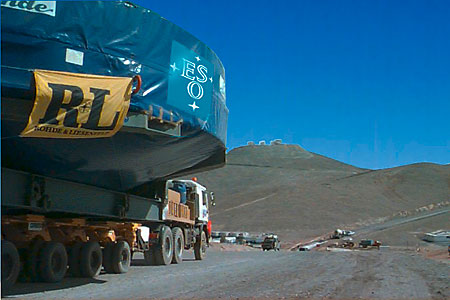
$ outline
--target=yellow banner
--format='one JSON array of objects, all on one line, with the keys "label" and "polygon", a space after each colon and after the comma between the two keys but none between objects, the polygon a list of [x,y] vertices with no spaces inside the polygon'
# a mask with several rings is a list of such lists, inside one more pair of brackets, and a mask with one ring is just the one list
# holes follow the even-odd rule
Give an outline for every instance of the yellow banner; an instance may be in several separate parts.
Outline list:
[{"label": "yellow banner", "polygon": [[21,133],[21,137],[64,138],[95,138],[112,136],[121,128],[128,111],[130,103],[132,84],[132,78],[103,76],[40,70],[36,70],[34,74],[36,89],[36,96],[34,104],[27,126]]}]

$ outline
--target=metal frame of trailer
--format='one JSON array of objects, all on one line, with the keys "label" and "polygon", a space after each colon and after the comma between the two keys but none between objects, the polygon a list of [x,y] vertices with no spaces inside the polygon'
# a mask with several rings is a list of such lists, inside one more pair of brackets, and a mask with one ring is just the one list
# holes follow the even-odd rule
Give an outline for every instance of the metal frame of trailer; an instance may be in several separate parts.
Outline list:
[{"label": "metal frame of trailer", "polygon": [[91,186],[47,177],[9,169],[2,167],[2,189],[1,193],[2,201],[2,215],[14,215],[24,211],[47,215],[78,215],[86,218],[113,219],[123,221],[134,221],[142,223],[151,222],[162,222],[161,209],[163,202],[160,198],[156,199],[147,198],[109,190]]}]

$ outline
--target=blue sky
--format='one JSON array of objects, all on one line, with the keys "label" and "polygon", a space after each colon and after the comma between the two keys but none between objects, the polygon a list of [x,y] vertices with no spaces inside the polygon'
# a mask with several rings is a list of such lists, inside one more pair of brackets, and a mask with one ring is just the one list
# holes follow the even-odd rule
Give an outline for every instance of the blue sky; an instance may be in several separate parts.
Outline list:
[{"label": "blue sky", "polygon": [[368,168],[384,168],[418,162],[450,163],[450,1],[249,1],[181,1],[132,1],[154,11],[193,34],[212,48],[218,55],[226,68],[227,105],[230,110],[227,147],[231,149],[253,141],[281,138],[286,143],[299,144],[306,149],[356,166]]}]

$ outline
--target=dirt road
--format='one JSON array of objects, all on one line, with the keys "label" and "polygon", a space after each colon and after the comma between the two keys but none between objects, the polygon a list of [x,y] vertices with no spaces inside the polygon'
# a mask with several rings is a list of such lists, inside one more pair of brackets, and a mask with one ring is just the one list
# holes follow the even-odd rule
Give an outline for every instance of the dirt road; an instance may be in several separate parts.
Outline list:
[{"label": "dirt road", "polygon": [[264,252],[260,251],[242,252],[223,252],[211,249],[206,260],[198,262],[192,260],[192,254],[188,253],[185,260],[181,265],[161,266],[141,266],[142,259],[135,259],[134,264],[129,273],[125,275],[102,274],[96,280],[88,280],[69,278],[58,284],[17,284],[9,295],[15,297],[33,299],[113,299],[146,298],[239,298],[247,297],[264,298],[298,297],[328,298],[355,298],[408,299],[427,298],[446,299],[450,298],[449,284],[450,272],[449,264],[426,259],[413,252],[402,253],[389,250],[334,253],[324,252]]},{"label": "dirt road", "polygon": [[[376,232],[380,231],[387,230],[393,227],[415,222],[434,217],[442,215],[450,215],[450,208],[444,208],[442,209],[438,209],[433,211],[429,211],[417,214],[417,215],[400,218],[394,218],[396,219],[389,220],[380,224],[371,225],[361,228],[357,229],[357,235]],[[449,225],[450,221],[448,221],[445,225]]]}]

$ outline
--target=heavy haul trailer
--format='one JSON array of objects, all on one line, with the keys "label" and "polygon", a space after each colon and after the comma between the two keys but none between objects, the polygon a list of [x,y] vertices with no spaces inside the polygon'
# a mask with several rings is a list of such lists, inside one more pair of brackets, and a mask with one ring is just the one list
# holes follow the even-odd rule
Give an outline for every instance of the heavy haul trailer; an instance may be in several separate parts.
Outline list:
[{"label": "heavy haul trailer", "polygon": [[95,276],[102,265],[107,272],[123,273],[128,267],[132,252],[144,252],[147,264],[179,262],[180,248],[194,248],[197,259],[201,259],[208,239],[208,195],[202,186],[190,181],[185,182],[187,203],[177,203],[177,197],[171,186],[180,184],[174,178],[223,166],[225,162],[225,145],[228,110],[225,99],[225,76],[222,64],[214,52],[195,37],[151,11],[125,1],[1,1],[1,43],[2,217],[2,288],[11,285],[17,276],[20,261],[20,279],[29,280],[59,281],[67,269],[76,276]]},{"label": "heavy haul trailer", "polygon": [[[61,280],[67,272],[76,277],[96,277],[103,267],[107,273],[124,273],[128,271],[133,253],[143,252],[146,265],[166,265],[172,263],[181,263],[183,250],[193,248],[196,260],[204,259],[211,231],[211,223],[209,219],[209,207],[213,201],[213,194],[207,192],[205,187],[192,180],[170,180],[156,183],[153,190],[155,197],[151,199],[102,189],[94,187],[2,168],[2,203],[3,207],[2,226],[2,287],[7,288],[14,284],[19,275],[23,281],[33,281],[56,282]],[[174,190],[174,185],[183,185],[186,190],[185,195]]]}]

